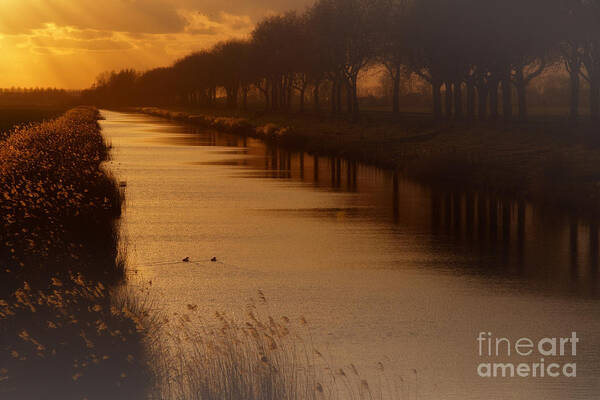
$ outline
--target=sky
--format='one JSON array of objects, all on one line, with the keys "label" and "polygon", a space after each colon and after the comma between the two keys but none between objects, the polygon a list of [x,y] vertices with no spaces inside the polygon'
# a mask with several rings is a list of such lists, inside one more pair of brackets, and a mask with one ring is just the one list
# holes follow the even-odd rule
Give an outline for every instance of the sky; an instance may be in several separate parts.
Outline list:
[{"label": "sky", "polygon": [[232,38],[247,37],[251,32],[255,23],[266,16],[294,9],[301,10],[310,4],[313,0],[0,0],[0,87],[56,87],[70,89],[88,88],[102,71],[126,68],[142,70],[168,65],[177,59],[193,51],[208,47],[221,40]]}]

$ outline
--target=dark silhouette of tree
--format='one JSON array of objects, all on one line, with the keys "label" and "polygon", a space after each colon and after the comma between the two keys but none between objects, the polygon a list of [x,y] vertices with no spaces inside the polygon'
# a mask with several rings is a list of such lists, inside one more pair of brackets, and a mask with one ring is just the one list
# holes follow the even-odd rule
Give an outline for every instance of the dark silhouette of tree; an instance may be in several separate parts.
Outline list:
[{"label": "dark silhouette of tree", "polygon": [[293,91],[298,87],[304,96],[308,80],[304,66],[306,62],[304,58],[306,41],[305,27],[304,22],[296,13],[286,13],[288,14],[268,18],[259,23],[253,32],[252,36],[255,48],[261,61],[262,81],[261,88],[266,97],[270,96],[270,108],[274,110],[289,110],[291,107]]},{"label": "dark silhouette of tree", "polygon": [[236,108],[238,104],[239,93],[242,86],[242,70],[246,67],[243,63],[246,58],[247,52],[247,41],[232,40],[217,45],[212,51],[215,65],[215,81],[217,85],[224,88],[226,93],[226,103],[229,108]]},{"label": "dark silhouette of tree", "polygon": [[566,0],[561,3],[559,8],[560,16],[557,21],[557,26],[559,30],[560,40],[558,45],[558,49],[562,58],[566,70],[569,75],[570,83],[569,119],[573,122],[577,121],[579,115],[581,80],[581,76],[583,72],[583,59],[585,55],[586,29],[581,23],[585,10],[581,0]]},{"label": "dark silhouette of tree", "polygon": [[311,24],[320,39],[319,43],[324,47],[327,57],[323,62],[327,66],[329,78],[332,83],[332,109],[337,112],[341,111],[341,93],[345,88],[347,95],[347,108],[357,118],[359,113],[358,92],[358,75],[376,57],[377,37],[374,27],[377,22],[377,13],[373,2],[366,0],[320,0],[310,11]]},{"label": "dark silhouette of tree", "polygon": [[531,84],[560,59],[570,82],[570,118],[576,121],[579,111],[581,77],[589,84],[591,116],[597,120],[600,116],[600,0],[318,0],[303,13],[291,12],[266,18],[258,23],[249,39],[226,41],[178,60],[171,66],[140,73],[130,70],[106,73],[99,77],[93,87],[82,94],[86,101],[115,106],[138,104],[182,104],[201,107],[217,107],[220,95],[224,94],[226,107],[247,109],[249,100],[263,96],[266,110],[289,112],[297,106],[300,112],[305,111],[307,99],[312,98],[313,110],[320,111],[323,98],[328,97],[332,113],[341,113],[343,105],[355,120],[359,118],[360,106],[358,91],[360,74],[372,65],[384,66],[390,87],[392,112],[399,113],[401,88],[414,79],[431,84],[432,115],[435,119],[498,120],[501,111],[505,122],[513,121],[513,102],[517,101],[519,120],[524,121],[528,118],[528,94],[536,93]]},{"label": "dark silhouette of tree", "polygon": [[[516,1],[513,4],[509,3],[511,10],[518,10],[506,18],[504,36],[508,38],[511,75],[511,79],[517,91],[519,115],[520,121],[526,121],[528,117],[527,102],[527,88],[534,78],[539,77],[550,63],[550,56],[552,48],[556,45],[557,41],[554,35],[554,23],[557,19],[553,14],[557,11],[553,0],[536,0]],[[540,18],[540,10],[544,10],[544,18]]]},{"label": "dark silhouette of tree", "polygon": [[407,26],[408,11],[409,7],[408,0],[383,0],[378,3],[375,12],[377,14],[375,18],[380,22],[375,27],[377,35],[378,55],[378,59],[385,68],[389,76],[392,83],[392,110],[395,114],[400,112],[400,91],[402,76],[406,76],[408,61]]},{"label": "dark silhouette of tree", "polygon": [[409,65],[414,72],[431,84],[433,101],[433,117],[438,120],[442,118],[442,85],[445,85],[446,98],[445,103],[447,116],[450,117],[452,113],[452,84],[456,79],[460,68],[457,64],[455,48],[457,44],[448,35],[455,31],[452,18],[454,5],[447,2],[435,0],[421,0],[414,3],[411,10],[407,41],[410,45],[409,54]]},{"label": "dark silhouette of tree", "polygon": [[216,102],[217,72],[217,67],[214,53],[207,51],[201,51],[192,54],[176,62],[172,69],[177,79],[172,88],[185,103],[205,106],[210,107],[214,106]]},{"label": "dark silhouette of tree", "polygon": [[582,0],[584,6],[585,18],[581,18],[585,28],[585,40],[583,44],[583,50],[582,61],[585,67],[585,71],[581,74],[589,84],[590,88],[590,114],[593,121],[600,119],[600,0]]},{"label": "dark silhouette of tree", "polygon": [[176,94],[174,94],[173,89],[179,80],[175,73],[174,69],[168,68],[158,68],[146,72],[139,77],[136,83],[137,90],[136,91],[139,101],[145,105],[166,105],[171,104],[177,100]]},{"label": "dark silhouette of tree", "polygon": [[0,105],[5,106],[29,106],[52,107],[59,107],[71,105],[76,103],[80,93],[76,91],[70,91],[53,88],[11,88],[9,89],[0,89]]},{"label": "dark silhouette of tree", "polygon": [[135,93],[137,88],[136,84],[140,74],[136,71],[132,69],[124,69],[126,70],[107,72],[99,75],[91,91],[85,93],[84,100],[106,106],[122,106],[132,104],[137,101]]}]

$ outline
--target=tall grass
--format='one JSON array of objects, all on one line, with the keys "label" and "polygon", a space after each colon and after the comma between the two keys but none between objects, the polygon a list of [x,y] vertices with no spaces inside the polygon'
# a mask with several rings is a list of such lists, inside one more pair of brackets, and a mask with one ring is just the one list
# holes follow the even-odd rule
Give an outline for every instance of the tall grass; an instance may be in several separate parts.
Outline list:
[{"label": "tall grass", "polygon": [[171,111],[153,107],[135,108],[135,110],[146,114],[192,124],[203,127],[231,133],[256,137],[266,140],[279,140],[290,135],[290,128],[272,123],[260,124],[254,124],[248,118],[240,117],[214,116],[206,114],[189,114],[185,112]]},{"label": "tall grass", "polygon": [[62,270],[67,275],[67,270],[76,263],[82,273],[88,274],[92,277],[107,279],[111,276],[119,275],[120,271],[98,270],[98,265],[119,267],[114,262],[117,237],[114,222],[121,210],[121,197],[113,179],[100,166],[108,157],[108,148],[103,140],[98,122],[99,112],[92,108],[77,108],[52,121],[20,128],[6,140],[0,143],[0,245],[0,260],[4,260],[4,268],[0,272],[0,278],[3,283],[28,281],[32,285],[39,279],[44,280]]},{"label": "tall grass", "polygon": [[129,303],[122,301],[119,286],[124,277],[124,263],[118,256],[118,229],[116,222],[121,210],[121,196],[113,178],[102,169],[102,162],[108,159],[108,147],[102,138],[98,121],[101,114],[94,108],[78,108],[53,121],[18,128],[0,146],[0,398],[5,399],[132,399],[145,398],[151,379],[145,354],[144,340],[150,325],[148,315]]},{"label": "tall grass", "polygon": [[111,290],[99,282],[87,281],[79,275],[66,280],[52,279],[51,288],[36,291],[26,284],[13,295],[0,302],[0,399],[145,399],[151,378],[145,356],[144,339],[147,326],[144,314],[135,314],[136,310],[125,307],[114,301]]},{"label": "tall grass", "polygon": [[[401,378],[385,379],[385,384],[372,389],[353,364],[343,368],[334,368],[331,361],[314,346],[307,321],[302,317],[294,321],[284,316],[276,319],[263,313],[254,305],[248,307],[247,319],[239,320],[218,312],[212,320],[198,314],[196,305],[188,305],[188,312],[173,323],[163,325],[162,334],[169,338],[153,348],[158,361],[153,364],[160,399],[193,400],[307,400],[329,399],[333,400],[402,399]],[[381,363],[378,367],[380,377],[387,377]],[[259,297],[265,302],[264,295],[260,292]]]}]

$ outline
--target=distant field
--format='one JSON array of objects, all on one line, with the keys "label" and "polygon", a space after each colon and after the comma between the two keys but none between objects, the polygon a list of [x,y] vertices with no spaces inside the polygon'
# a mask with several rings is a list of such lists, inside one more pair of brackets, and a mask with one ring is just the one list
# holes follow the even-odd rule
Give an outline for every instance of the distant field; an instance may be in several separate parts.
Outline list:
[{"label": "distant field", "polygon": [[5,133],[11,130],[16,125],[38,122],[55,118],[62,114],[66,111],[66,107],[12,107],[0,106],[0,133]]}]

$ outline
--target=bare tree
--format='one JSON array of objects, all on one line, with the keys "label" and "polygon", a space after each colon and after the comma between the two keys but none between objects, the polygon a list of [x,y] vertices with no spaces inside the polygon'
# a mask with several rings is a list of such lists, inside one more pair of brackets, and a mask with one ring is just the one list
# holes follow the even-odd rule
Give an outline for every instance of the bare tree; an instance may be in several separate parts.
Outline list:
[{"label": "bare tree", "polygon": [[378,59],[384,66],[392,82],[392,111],[399,114],[400,108],[400,96],[401,80],[406,74],[408,59],[408,47],[405,41],[408,36],[406,31],[407,27],[406,19],[409,17],[408,13],[409,7],[408,0],[391,0],[387,1],[381,1],[377,3],[375,11],[380,22],[376,27],[377,31],[378,53]]},{"label": "bare tree", "polygon": [[590,116],[593,121],[600,119],[600,0],[582,0],[584,6],[585,18],[580,18],[585,27],[585,40],[583,44],[582,61],[585,68],[582,75],[589,84],[590,90]]}]

